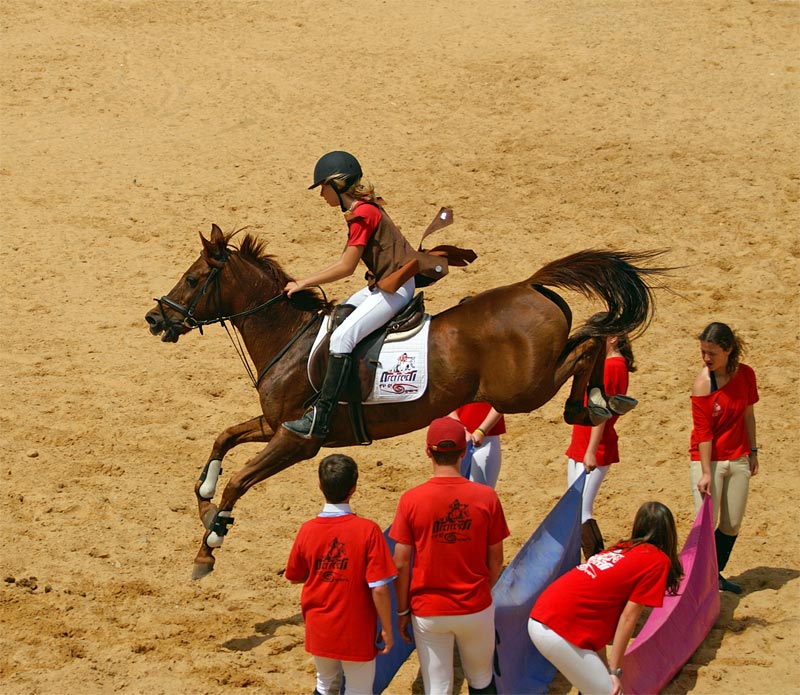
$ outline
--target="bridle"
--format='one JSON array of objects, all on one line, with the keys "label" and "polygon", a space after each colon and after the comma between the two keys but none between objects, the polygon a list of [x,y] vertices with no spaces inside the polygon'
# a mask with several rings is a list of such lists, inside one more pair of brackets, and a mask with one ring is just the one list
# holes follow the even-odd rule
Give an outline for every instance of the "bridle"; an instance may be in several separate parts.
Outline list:
[{"label": "bridle", "polygon": [[[282,291],[277,295],[256,306],[238,313],[223,315],[219,275],[230,256],[227,250],[220,259],[210,257],[204,250],[200,255],[212,269],[200,289],[192,298],[186,307],[164,296],[154,300],[158,305],[162,320],[169,330],[180,328],[188,331],[198,329],[202,336],[203,327],[218,323],[225,329],[253,384],[257,389],[259,384],[270,368],[280,360],[290,348],[323,314],[322,309],[315,312],[311,320],[307,322],[260,372],[256,377],[245,356],[245,350],[237,333],[235,339],[226,322],[232,323],[232,319],[244,317],[260,312],[279,302],[288,300],[288,295]],[[194,313],[200,301],[209,290],[215,293],[217,312],[216,318],[204,319],[197,318]],[[165,306],[180,314],[184,320],[177,322],[168,318],[164,310]]]}]

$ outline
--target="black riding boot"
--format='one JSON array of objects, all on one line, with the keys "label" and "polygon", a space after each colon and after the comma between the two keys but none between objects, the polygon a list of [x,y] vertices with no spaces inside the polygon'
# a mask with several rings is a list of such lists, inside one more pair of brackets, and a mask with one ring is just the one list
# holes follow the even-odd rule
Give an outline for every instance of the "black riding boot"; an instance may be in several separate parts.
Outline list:
[{"label": "black riding boot", "polygon": [[468,684],[468,691],[470,695],[497,695],[497,690],[495,682],[494,677],[493,677],[490,683],[486,686],[482,688],[474,688]]},{"label": "black riding boot", "polygon": [[306,411],[301,419],[283,423],[283,427],[300,436],[307,439],[314,437],[323,439],[328,435],[330,419],[338,401],[339,394],[348,376],[352,360],[351,354],[340,354],[330,353],[327,371],[316,403]]},{"label": "black riding boot", "polygon": [[742,587],[738,584],[724,578],[721,573],[727,563],[736,540],[738,536],[732,536],[722,533],[718,527],[715,531],[715,544],[719,575],[719,589],[723,591],[727,591],[738,594],[742,593]]},{"label": "black riding boot", "polygon": [[595,519],[591,518],[582,524],[581,533],[581,545],[586,561],[592,556],[604,549],[604,540],[597,523]]}]

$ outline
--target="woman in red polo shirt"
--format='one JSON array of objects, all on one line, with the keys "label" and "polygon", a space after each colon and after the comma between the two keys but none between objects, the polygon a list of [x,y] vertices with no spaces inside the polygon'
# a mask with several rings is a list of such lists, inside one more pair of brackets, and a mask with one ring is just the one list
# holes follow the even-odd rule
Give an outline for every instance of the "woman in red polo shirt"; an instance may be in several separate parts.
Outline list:
[{"label": "woman in red polo shirt", "polygon": [[[661,607],[665,592],[676,593],[682,574],[682,567],[677,554],[677,535],[673,515],[666,506],[658,502],[647,502],[639,508],[634,521],[631,538],[593,556],[585,563],[569,571],[554,582],[540,595],[531,612],[528,627],[529,636],[540,653],[552,663],[580,692],[593,695],[619,695],[624,653],[644,606]],[[613,640],[611,653],[607,661],[604,648]]]},{"label": "woman in red polo shirt", "polygon": [[739,532],[746,507],[750,478],[758,473],[759,468],[754,405],[759,399],[755,374],[752,368],[739,362],[744,345],[731,328],[723,323],[715,322],[708,325],[699,336],[701,355],[705,366],[697,376],[692,390],[691,475],[696,511],[700,508],[704,495],[711,494],[714,518],[718,523],[715,534],[720,590],[742,593],[741,586],[723,577],[721,573],[725,567]]},{"label": "woman in red polo shirt", "polygon": [[[612,464],[620,461],[617,432],[615,426],[619,414],[614,414],[611,418],[595,426],[573,425],[571,441],[567,450],[567,487],[571,486],[585,469],[587,475],[583,492],[582,511],[582,548],[586,559],[604,548],[604,539],[593,514],[593,504],[600,487]],[[604,372],[604,389],[607,397],[626,395],[628,390],[629,374],[636,371],[633,353],[628,335],[606,337],[606,350]],[[606,317],[604,312],[590,317],[589,322],[597,322]],[[631,398],[629,402],[635,403]]]}]

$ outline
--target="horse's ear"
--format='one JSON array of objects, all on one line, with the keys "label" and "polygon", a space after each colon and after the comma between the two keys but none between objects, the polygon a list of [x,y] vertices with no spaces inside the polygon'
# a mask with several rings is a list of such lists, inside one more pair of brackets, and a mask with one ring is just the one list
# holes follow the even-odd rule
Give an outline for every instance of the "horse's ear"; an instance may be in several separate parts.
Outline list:
[{"label": "horse's ear", "polygon": [[212,260],[224,260],[226,256],[227,242],[221,229],[216,224],[212,224],[212,232],[210,240],[206,239],[201,232],[199,233],[203,246],[203,255],[209,262]]}]

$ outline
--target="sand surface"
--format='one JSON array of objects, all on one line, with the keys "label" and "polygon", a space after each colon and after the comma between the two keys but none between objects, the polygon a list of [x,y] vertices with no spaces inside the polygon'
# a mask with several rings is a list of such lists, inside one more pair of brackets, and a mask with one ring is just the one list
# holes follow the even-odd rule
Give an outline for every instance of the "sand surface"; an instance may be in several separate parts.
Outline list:
[{"label": "sand surface", "polygon": [[[300,278],[328,262],[342,248],[342,219],[307,188],[317,156],[340,147],[355,152],[413,244],[441,205],[454,207],[456,222],[440,240],[476,249],[480,259],[427,291],[429,311],[440,311],[467,294],[527,277],[542,264],[584,248],[669,249],[674,294],[658,292],[655,322],[634,345],[639,368],[630,385],[641,406],[619,423],[622,457],[604,483],[594,509],[607,540],[625,537],[638,504],[656,498],[672,507],[684,539],[693,519],[687,450],[690,426],[688,391],[701,364],[695,336],[712,319],[731,323],[746,340],[762,394],[757,413],[762,472],[752,481],[750,507],[727,573],[746,588],[743,596],[723,595],[720,620],[665,693],[798,693],[798,424],[798,197],[798,3],[727,0],[664,2],[473,0],[334,3],[253,1],[29,2],[2,2],[0,161],[2,300],[0,472],[4,538],[0,572],[0,688],[4,695],[308,693],[313,689],[313,661],[304,651],[298,589],[280,576],[297,527],[320,510],[314,461],[297,465],[251,490],[241,501],[213,575],[190,582],[191,563],[202,535],[192,488],[217,433],[259,413],[254,391],[222,328],[187,335],[175,346],[150,337],[143,318],[154,297],[167,293],[200,250],[197,232],[250,226],[290,273]],[[536,413],[509,416],[499,491],[512,531],[505,553],[510,559],[563,492],[569,427],[561,421],[564,392]],[[355,510],[387,526],[401,492],[429,476],[420,432],[349,451],[362,466]],[[421,693],[414,656],[393,681],[391,693]],[[228,455],[223,481],[259,449],[247,444]],[[565,292],[578,321],[603,307]],[[360,285],[358,277],[327,288],[339,300]],[[569,685],[558,677],[550,692],[569,693]]]}]

